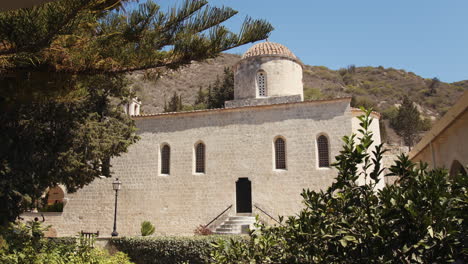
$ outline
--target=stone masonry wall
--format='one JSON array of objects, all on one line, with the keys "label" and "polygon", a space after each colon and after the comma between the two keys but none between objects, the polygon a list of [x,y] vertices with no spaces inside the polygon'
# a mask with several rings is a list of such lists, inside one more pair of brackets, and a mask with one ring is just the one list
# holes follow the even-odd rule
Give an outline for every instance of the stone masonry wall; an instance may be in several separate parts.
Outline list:
[{"label": "stone masonry wall", "polygon": [[[273,216],[296,214],[302,207],[300,193],[305,188],[317,190],[328,187],[336,175],[335,168],[317,169],[316,138],[318,134],[326,133],[330,142],[330,157],[336,156],[341,148],[341,137],[351,133],[352,114],[349,105],[349,98],[339,100],[310,102],[186,113],[169,114],[135,118],[140,140],[130,148],[129,152],[112,160],[112,171],[122,182],[118,206],[118,231],[120,235],[140,235],[140,222],[148,220],[155,224],[157,234],[191,234],[198,225],[207,223],[233,203],[235,213],[236,191],[235,181],[246,176],[252,183],[252,201]],[[104,237],[112,232],[114,203],[113,178],[97,180],[76,193],[66,195],[67,203],[61,216],[64,221],[53,224],[59,236],[73,235],[82,230],[99,231]],[[287,170],[274,170],[273,139],[278,136],[286,138]],[[206,174],[194,174],[194,147],[197,142],[204,142],[206,146]],[[171,148],[170,176],[160,175],[159,161],[161,145],[168,143]]]}]

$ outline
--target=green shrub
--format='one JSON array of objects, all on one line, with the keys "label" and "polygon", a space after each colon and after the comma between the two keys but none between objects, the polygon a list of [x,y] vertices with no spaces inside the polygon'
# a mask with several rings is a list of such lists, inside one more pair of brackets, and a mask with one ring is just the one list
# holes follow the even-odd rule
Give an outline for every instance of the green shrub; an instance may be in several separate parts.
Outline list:
[{"label": "green shrub", "polygon": [[381,112],[383,119],[386,119],[391,120],[395,118],[398,114],[398,107],[394,106],[391,106],[385,109]]},{"label": "green shrub", "polygon": [[356,85],[357,83],[357,82],[352,74],[348,73],[346,73],[342,78],[343,82],[348,86]]},{"label": "green shrub", "polygon": [[313,88],[305,87],[304,92],[304,100],[315,100],[322,99],[324,95],[322,94],[321,90],[317,88]]},{"label": "green shrub", "polygon": [[[273,263],[383,263],[387,264],[400,263],[466,263],[468,256],[467,246],[468,178],[463,176],[449,177],[447,171],[441,169],[429,170],[425,164],[414,164],[404,155],[400,156],[394,166],[390,167],[390,175],[399,177],[398,184],[385,186],[381,191],[376,188],[383,170],[381,163],[384,151],[381,143],[371,154],[369,147],[373,145],[372,132],[368,130],[371,121],[369,110],[365,116],[359,116],[361,126],[360,135],[345,136],[343,148],[333,165],[338,171],[338,176],[328,189],[320,191],[304,190],[302,193],[304,208],[294,216],[289,217],[281,226],[270,227],[259,224],[257,230],[253,232],[249,243],[238,243],[234,241],[222,241],[216,244],[213,253],[214,263],[224,264]],[[362,185],[356,181],[363,176],[367,181]],[[358,168],[364,168],[361,173]]]},{"label": "green shrub", "polygon": [[178,237],[162,237],[140,238],[115,238],[111,240],[111,243],[116,246],[117,249],[125,253],[137,264],[177,264],[185,262],[192,264],[210,263],[210,253],[213,249],[213,243],[222,240],[232,240],[237,242],[246,240],[246,238],[241,236],[220,236],[214,235],[212,236]]},{"label": "green shrub", "polygon": [[155,229],[154,225],[150,224],[152,223],[148,221],[143,221],[141,225],[141,235],[144,236],[148,236],[152,235],[155,231]]},{"label": "green shrub", "polygon": [[52,238],[47,238],[47,243],[52,246],[59,245],[67,245],[71,246],[76,245],[78,240],[77,237],[50,237]]},{"label": "green shrub", "polygon": [[39,212],[63,212],[63,210],[64,204],[62,202],[58,202],[50,205],[47,205],[43,207],[38,209]]},{"label": "green shrub", "polygon": [[76,243],[76,238],[60,238],[48,240],[43,237],[43,231],[45,228],[41,227],[40,222],[29,222],[25,224],[21,223],[16,224],[12,224],[8,227],[3,227],[0,231],[0,263],[5,264],[104,264],[131,264],[127,256],[122,252],[118,252],[111,256],[107,251],[87,246],[82,246]]},{"label": "green shrub", "polygon": [[352,95],[366,95],[367,93],[368,92],[364,89],[360,87],[353,85],[347,85],[346,89],[345,87],[345,92]]},{"label": "green shrub", "polygon": [[312,70],[313,71],[315,76],[321,79],[327,80],[335,82],[339,82],[341,79],[341,78],[338,73],[323,66],[315,66],[317,67],[313,67]]},{"label": "green shrub", "polygon": [[358,108],[362,107],[367,108],[371,108],[376,109],[377,105],[377,103],[373,100],[370,98],[366,96],[353,96],[350,103],[351,107],[355,107]]}]

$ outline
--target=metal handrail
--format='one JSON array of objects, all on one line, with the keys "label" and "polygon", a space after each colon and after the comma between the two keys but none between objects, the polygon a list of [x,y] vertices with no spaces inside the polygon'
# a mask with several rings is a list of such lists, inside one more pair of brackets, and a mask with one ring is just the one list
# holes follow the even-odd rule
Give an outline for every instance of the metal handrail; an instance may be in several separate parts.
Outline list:
[{"label": "metal handrail", "polygon": [[280,222],[265,211],[262,209],[256,204],[254,204],[254,207],[261,211],[263,213],[270,218],[279,224],[282,225],[282,223]]},{"label": "metal handrail", "polygon": [[231,208],[232,208],[233,204],[232,204],[229,206],[217,216],[206,225],[205,224],[205,228],[206,228],[220,217],[227,211]]}]

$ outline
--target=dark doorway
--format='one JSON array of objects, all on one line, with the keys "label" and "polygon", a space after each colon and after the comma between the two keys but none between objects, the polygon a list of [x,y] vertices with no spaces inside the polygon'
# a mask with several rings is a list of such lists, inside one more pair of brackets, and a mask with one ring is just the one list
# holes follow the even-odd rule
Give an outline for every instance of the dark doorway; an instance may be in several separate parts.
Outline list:
[{"label": "dark doorway", "polygon": [[236,203],[237,213],[251,213],[252,211],[252,204],[251,185],[251,181],[247,178],[239,178],[237,182],[236,183]]},{"label": "dark doorway", "polygon": [[458,160],[454,160],[452,163],[450,171],[450,175],[451,177],[455,177],[459,175],[466,176],[467,174],[463,166]]}]

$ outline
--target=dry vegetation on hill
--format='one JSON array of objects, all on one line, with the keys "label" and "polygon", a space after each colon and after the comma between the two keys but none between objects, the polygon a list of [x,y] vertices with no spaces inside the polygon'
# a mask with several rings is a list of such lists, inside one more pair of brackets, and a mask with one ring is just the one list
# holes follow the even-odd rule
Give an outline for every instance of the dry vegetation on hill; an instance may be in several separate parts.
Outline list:
[{"label": "dry vegetation on hill", "polygon": [[224,67],[230,67],[240,60],[240,55],[228,54],[223,54],[222,56],[201,63],[197,62],[187,67],[183,68],[178,71],[169,72],[160,78],[156,80],[150,78],[146,78],[141,74],[135,74],[130,76],[133,88],[142,101],[142,109],[143,113],[152,113],[163,112],[164,106],[164,102],[169,100],[175,91],[182,96],[183,104],[193,104],[195,100],[199,87],[207,88],[209,84],[213,83],[218,76],[222,77]]},{"label": "dry vegetation on hill", "polygon": [[[303,78],[304,84],[304,95],[306,100],[321,99],[353,95],[360,100],[367,100],[375,103],[379,111],[383,111],[401,102],[402,95],[406,95],[417,104],[423,115],[427,117],[439,118],[456,100],[460,94],[468,88],[468,80],[452,83],[439,82],[436,86],[436,94],[430,95],[430,86],[433,80],[423,78],[411,72],[391,68],[375,67],[349,67],[338,70],[332,70],[322,66],[313,66],[305,65]],[[205,88],[218,77],[222,75],[224,67],[230,67],[240,60],[240,55],[224,54],[220,57],[201,63],[195,63],[178,71],[169,73],[157,80],[146,78],[141,74],[135,74],[131,76],[132,85],[143,102],[142,110],[146,113],[162,112],[165,100],[169,99],[175,91],[182,96],[184,104],[193,104],[199,87]]]},{"label": "dry vegetation on hill", "polygon": [[[407,95],[414,102],[424,117],[435,120],[441,117],[455,102],[462,92],[468,89],[468,80],[451,83],[445,83],[429,78],[423,78],[412,72],[390,68],[378,67],[357,67],[351,66],[338,70],[332,70],[322,66],[313,66],[305,65],[303,78],[305,100],[323,99],[347,96],[354,96],[357,101],[372,106],[385,115],[392,112],[401,102],[403,96]],[[223,68],[232,66],[240,60],[240,55],[224,54],[220,57],[201,63],[195,63],[178,71],[168,73],[157,80],[146,78],[141,74],[135,74],[131,76],[132,86],[142,101],[142,112],[147,113],[163,112],[164,102],[169,100],[175,91],[182,96],[183,104],[193,104],[200,86],[206,88],[223,74]],[[386,129],[391,142],[399,142],[398,138],[388,126],[388,121]]]},{"label": "dry vegetation on hill", "polygon": [[[329,98],[331,97],[351,95],[361,100],[372,102],[377,106],[378,110],[384,112],[395,106],[395,104],[400,104],[403,95],[407,95],[411,100],[417,104],[420,111],[424,116],[436,119],[446,112],[464,90],[468,89],[468,82],[464,81],[451,84],[447,83],[434,81],[433,79],[425,79],[411,72],[391,68],[375,67],[350,67],[335,71],[322,66],[306,66],[304,70],[304,94],[306,99]],[[431,94],[431,84],[434,87],[435,93]]]}]

